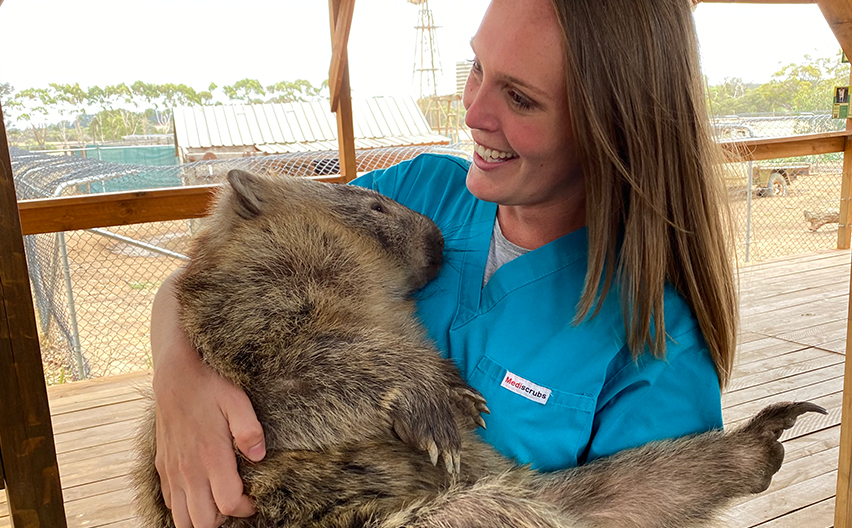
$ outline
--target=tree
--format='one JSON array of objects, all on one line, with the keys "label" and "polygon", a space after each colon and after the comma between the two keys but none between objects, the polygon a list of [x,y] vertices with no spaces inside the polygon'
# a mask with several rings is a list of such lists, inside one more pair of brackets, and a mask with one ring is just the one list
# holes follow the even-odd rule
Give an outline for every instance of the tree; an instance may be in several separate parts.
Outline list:
[{"label": "tree", "polygon": [[[73,125],[78,145],[83,146],[86,144],[85,134],[83,130],[82,119],[85,114],[89,100],[88,93],[81,88],[77,82],[73,85],[69,84],[64,84],[50,83],[53,98],[57,104],[57,110],[60,115],[73,117]],[[64,125],[63,128],[63,139],[64,137]]]},{"label": "tree", "polygon": [[720,84],[708,87],[708,105],[713,115],[727,115],[753,113],[769,113],[792,114],[829,111],[832,106],[833,89],[835,85],[847,85],[849,81],[849,64],[843,64],[836,58],[815,58],[807,54],[801,64],[788,64],[775,73],[768,82],[757,85],[746,85],[739,79],[726,79]]},{"label": "tree", "polygon": [[12,106],[18,109],[20,118],[28,122],[34,138],[41,149],[45,148],[46,138],[48,130],[48,117],[51,112],[51,107],[56,103],[51,94],[47,89],[40,89],[28,88],[16,94]]},{"label": "tree", "polygon": [[263,99],[256,96],[265,96],[266,92],[263,86],[258,80],[246,78],[238,81],[233,85],[221,87],[227,97],[231,100],[243,101],[249,104],[253,104],[264,103]]},{"label": "tree", "polygon": [[11,107],[10,103],[14,92],[14,89],[10,83],[0,83],[0,108],[1,106],[4,116],[4,125],[7,130],[11,128]]},{"label": "tree", "polygon": [[270,103],[284,103],[300,101],[313,101],[328,97],[328,80],[324,81],[319,88],[312,85],[309,81],[302,79],[298,79],[295,81],[282,81],[266,87],[266,92],[273,97],[266,101]]}]

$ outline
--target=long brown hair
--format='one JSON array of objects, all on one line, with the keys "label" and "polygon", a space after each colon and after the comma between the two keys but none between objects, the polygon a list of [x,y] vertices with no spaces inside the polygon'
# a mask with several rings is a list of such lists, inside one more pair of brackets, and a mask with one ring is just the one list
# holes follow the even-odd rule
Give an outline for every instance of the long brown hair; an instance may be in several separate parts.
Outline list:
[{"label": "long brown hair", "polygon": [[666,280],[675,286],[694,311],[715,364],[721,385],[728,381],[733,364],[738,318],[737,292],[730,248],[731,234],[725,190],[718,170],[716,147],[712,141],[698,56],[698,44],[691,12],[692,0],[552,0],[564,34],[568,100],[579,157],[585,177],[589,242],[589,264],[584,291],[577,308],[577,322],[597,312],[615,280],[622,293],[628,346],[635,357],[647,349],[657,357],[664,357],[666,346],[663,299]]}]

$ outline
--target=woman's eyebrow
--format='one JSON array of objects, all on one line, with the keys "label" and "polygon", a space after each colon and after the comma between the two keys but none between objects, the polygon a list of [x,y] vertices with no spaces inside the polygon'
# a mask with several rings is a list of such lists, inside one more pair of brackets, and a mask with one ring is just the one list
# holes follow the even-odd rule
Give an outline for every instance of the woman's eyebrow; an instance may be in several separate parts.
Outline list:
[{"label": "woman's eyebrow", "polygon": [[[551,98],[546,92],[516,77],[498,72],[497,77],[501,80],[508,83],[520,86],[526,91],[530,92],[531,95],[536,95],[541,98],[548,100]],[[470,43],[471,48],[476,56],[476,51],[474,45],[474,38],[471,38]]]}]

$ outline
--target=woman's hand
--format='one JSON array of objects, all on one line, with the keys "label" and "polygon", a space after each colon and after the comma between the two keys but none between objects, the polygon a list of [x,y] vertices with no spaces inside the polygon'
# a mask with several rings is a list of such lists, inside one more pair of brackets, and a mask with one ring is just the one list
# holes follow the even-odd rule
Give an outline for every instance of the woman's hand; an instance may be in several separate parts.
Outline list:
[{"label": "woman's hand", "polygon": [[256,512],[251,499],[243,493],[243,483],[238,473],[234,445],[250,460],[259,461],[266,455],[263,432],[249,400],[244,392],[204,364],[179,325],[177,303],[174,291],[174,281],[180,272],[175,272],[161,287],[155,299],[152,313],[151,338],[154,367],[154,391],[156,402],[157,453],[156,464],[166,505],[171,511],[177,528],[211,528],[221,525],[226,516],[247,517]]}]

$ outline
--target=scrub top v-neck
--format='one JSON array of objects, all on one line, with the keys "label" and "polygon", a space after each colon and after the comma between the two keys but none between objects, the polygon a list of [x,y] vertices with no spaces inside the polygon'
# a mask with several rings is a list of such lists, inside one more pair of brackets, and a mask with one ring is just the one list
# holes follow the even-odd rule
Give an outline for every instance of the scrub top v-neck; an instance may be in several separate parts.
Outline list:
[{"label": "scrub top v-neck", "polygon": [[484,416],[488,428],[480,431],[482,437],[505,455],[544,471],[569,467],[656,439],[681,436],[722,427],[719,381],[698,324],[684,300],[670,287],[665,296],[665,324],[668,337],[665,361],[643,353],[636,362],[625,345],[625,329],[616,285],[595,317],[573,325],[574,310],[584,286],[587,263],[587,229],[577,230],[501,265],[483,287],[483,277],[497,209],[496,204],[478,200],[466,190],[465,179],[469,163],[459,157],[425,154],[393,167],[369,173],[352,183],[374,189],[435,220],[445,237],[445,262],[437,278],[417,293],[418,314],[440,352],[457,364],[464,378],[486,398],[492,414]]}]

